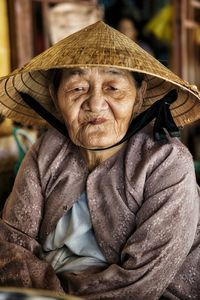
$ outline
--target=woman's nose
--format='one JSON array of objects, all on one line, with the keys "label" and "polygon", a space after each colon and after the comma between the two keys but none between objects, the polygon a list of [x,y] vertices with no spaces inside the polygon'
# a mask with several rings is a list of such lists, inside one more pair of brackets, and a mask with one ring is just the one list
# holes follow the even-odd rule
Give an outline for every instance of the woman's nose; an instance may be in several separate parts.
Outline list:
[{"label": "woman's nose", "polygon": [[103,92],[103,91],[94,89],[90,92],[86,100],[84,101],[83,106],[84,109],[89,110],[92,112],[101,112],[102,110],[106,110],[108,108],[108,104],[106,100],[106,98]]}]

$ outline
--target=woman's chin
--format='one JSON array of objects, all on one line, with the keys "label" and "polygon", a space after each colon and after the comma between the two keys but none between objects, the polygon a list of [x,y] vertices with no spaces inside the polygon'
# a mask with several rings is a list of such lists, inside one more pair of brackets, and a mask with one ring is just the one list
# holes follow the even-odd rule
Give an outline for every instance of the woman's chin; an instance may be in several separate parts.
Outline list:
[{"label": "woman's chin", "polygon": [[90,150],[98,149],[102,149],[107,148],[112,146],[121,140],[123,136],[117,136],[114,134],[105,134],[105,132],[103,132],[98,134],[91,134],[76,136],[76,138],[74,141],[72,137],[72,141],[78,146],[87,149],[92,149]]},{"label": "woman's chin", "polygon": [[108,141],[104,140],[98,140],[96,141],[87,141],[80,143],[80,147],[83,147],[84,148],[93,150],[98,149],[103,149],[111,146],[115,144],[117,142],[112,140]]}]

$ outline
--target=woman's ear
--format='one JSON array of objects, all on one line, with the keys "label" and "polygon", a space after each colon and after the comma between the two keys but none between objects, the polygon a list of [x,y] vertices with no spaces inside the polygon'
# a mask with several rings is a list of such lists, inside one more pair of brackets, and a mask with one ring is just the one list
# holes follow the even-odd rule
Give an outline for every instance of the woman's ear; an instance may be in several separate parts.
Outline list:
[{"label": "woman's ear", "polygon": [[134,117],[140,113],[143,102],[144,97],[146,92],[147,86],[147,82],[144,80],[143,80],[140,87],[137,89],[136,102],[135,100],[134,110],[133,108],[134,112],[133,117]]},{"label": "woman's ear", "polygon": [[140,93],[143,100],[144,97],[146,92],[147,87],[147,83],[146,80],[143,80],[140,87],[138,91],[139,95]]},{"label": "woman's ear", "polygon": [[54,87],[53,83],[51,82],[49,85],[48,90],[49,88],[49,93],[57,110],[59,112],[60,112],[57,99],[57,94]]},{"label": "woman's ear", "polygon": [[52,99],[55,104],[57,103],[57,96],[55,90],[55,89],[52,82],[51,82],[48,87],[49,91],[49,93]]},{"label": "woman's ear", "polygon": [[53,84],[52,81],[49,85],[48,90],[49,88],[49,93],[52,99],[52,101],[56,109],[57,113],[57,115],[60,117],[58,118],[62,118],[62,115],[58,105],[57,93],[56,92]]}]

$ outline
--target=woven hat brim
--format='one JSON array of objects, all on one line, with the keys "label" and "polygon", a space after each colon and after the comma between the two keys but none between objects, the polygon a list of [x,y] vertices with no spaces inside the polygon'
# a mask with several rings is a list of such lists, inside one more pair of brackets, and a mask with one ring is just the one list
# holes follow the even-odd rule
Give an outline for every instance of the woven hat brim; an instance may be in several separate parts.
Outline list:
[{"label": "woven hat brim", "polygon": [[63,122],[56,110],[48,90],[51,76],[51,70],[57,68],[86,67],[112,67],[129,70],[130,71],[144,73],[147,84],[147,91],[143,103],[142,110],[146,109],[156,101],[163,97],[169,90],[176,88],[178,93],[177,101],[170,107],[177,126],[183,126],[191,123],[200,118],[200,95],[198,89],[187,82],[181,79],[132,41],[121,33],[100,21],[64,39],[34,58],[27,64],[21,68],[17,69],[8,76],[0,79],[0,113],[17,121],[28,124],[45,126],[46,122],[34,111],[24,103],[19,94],[19,92],[27,93],[35,99],[47,110]]}]

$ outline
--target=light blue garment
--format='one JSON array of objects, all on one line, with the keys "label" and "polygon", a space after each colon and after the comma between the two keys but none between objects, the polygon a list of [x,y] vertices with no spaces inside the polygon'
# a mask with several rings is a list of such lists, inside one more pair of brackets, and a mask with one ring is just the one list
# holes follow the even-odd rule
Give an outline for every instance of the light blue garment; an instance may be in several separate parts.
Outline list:
[{"label": "light blue garment", "polygon": [[58,222],[56,227],[54,231],[48,235],[47,239],[43,247],[44,251],[48,251],[47,255],[45,255],[45,259],[52,265],[56,273],[64,271],[68,271],[79,272],[84,270],[92,266],[103,266],[108,264],[98,245],[93,230],[87,203],[86,193],[83,193],[80,198],[73,206]]}]

